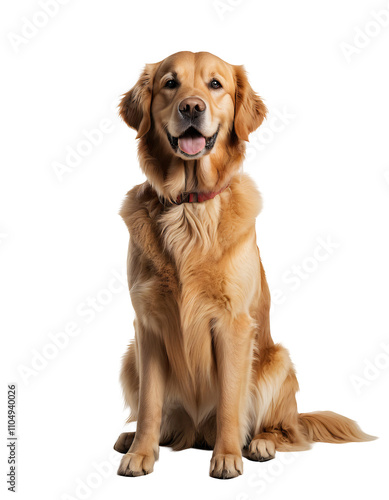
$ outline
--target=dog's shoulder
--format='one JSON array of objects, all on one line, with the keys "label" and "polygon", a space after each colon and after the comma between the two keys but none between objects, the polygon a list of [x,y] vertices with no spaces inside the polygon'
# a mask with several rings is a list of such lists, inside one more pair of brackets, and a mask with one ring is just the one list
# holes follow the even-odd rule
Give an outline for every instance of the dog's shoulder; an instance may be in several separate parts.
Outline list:
[{"label": "dog's shoulder", "polygon": [[148,181],[134,187],[127,193],[119,213],[126,224],[131,234],[138,232],[144,224],[149,225],[150,226],[153,212],[160,210],[160,204],[157,196],[155,192]]},{"label": "dog's shoulder", "polygon": [[162,288],[171,292],[177,293],[177,281],[174,267],[169,257],[164,250],[156,225],[156,219],[163,206],[159,201],[158,197],[150,184],[147,182],[136,186],[128,192],[122,206],[120,214],[127,226],[130,233],[131,247],[133,249],[138,248],[134,252],[140,265],[140,260],[146,260],[149,266],[154,269],[154,277],[158,278]]},{"label": "dog's shoulder", "polygon": [[255,183],[248,174],[241,174],[236,176],[235,176],[231,184],[232,196],[232,207],[234,212],[243,220],[250,220],[255,219],[262,209],[262,198],[260,192],[259,192]]},{"label": "dog's shoulder", "polygon": [[230,185],[230,197],[223,197],[222,213],[223,215],[220,222],[218,230],[220,239],[232,244],[239,241],[240,237],[252,230],[255,225],[255,219],[260,212],[262,207],[262,198],[253,180],[247,174],[241,174],[234,177]]}]

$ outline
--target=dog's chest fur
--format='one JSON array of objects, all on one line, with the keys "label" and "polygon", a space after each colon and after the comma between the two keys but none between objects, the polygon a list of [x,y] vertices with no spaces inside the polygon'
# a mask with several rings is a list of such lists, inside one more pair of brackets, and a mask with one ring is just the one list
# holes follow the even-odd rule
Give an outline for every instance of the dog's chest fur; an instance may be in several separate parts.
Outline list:
[{"label": "dog's chest fur", "polygon": [[[129,258],[129,279],[132,300],[138,318],[145,322],[144,327],[151,330],[164,342],[171,365],[183,367],[195,377],[199,392],[196,396],[201,399],[201,393],[210,394],[209,387],[213,385],[214,367],[212,329],[216,321],[227,314],[250,314],[249,307],[257,286],[252,279],[258,273],[246,264],[257,259],[251,254],[257,251],[255,240],[255,219],[260,207],[260,198],[250,179],[244,176],[234,181],[230,188],[215,198],[203,203],[185,204],[162,209],[153,201],[143,201],[141,192],[131,192],[120,213],[129,228],[132,245]],[[176,348],[181,343],[182,351]],[[161,297],[156,304],[155,297]],[[173,300],[175,307],[170,307]]]}]

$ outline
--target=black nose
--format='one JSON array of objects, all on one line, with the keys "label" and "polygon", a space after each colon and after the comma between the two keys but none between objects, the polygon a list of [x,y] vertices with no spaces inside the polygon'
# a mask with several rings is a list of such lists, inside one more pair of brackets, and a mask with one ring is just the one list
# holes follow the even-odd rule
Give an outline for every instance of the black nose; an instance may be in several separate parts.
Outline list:
[{"label": "black nose", "polygon": [[191,120],[193,120],[204,113],[206,106],[205,102],[201,99],[196,97],[190,97],[183,100],[179,105],[179,111],[182,116]]}]

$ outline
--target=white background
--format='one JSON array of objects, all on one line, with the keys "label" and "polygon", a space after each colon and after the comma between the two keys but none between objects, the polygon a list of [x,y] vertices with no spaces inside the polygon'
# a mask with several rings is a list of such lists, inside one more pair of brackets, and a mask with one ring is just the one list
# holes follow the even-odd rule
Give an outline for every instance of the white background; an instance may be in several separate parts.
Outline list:
[{"label": "white background", "polygon": [[[221,0],[218,9],[212,1],[63,1],[51,19],[45,19],[38,1],[1,2],[1,53],[2,57],[0,225],[2,414],[1,491],[6,490],[6,384],[18,383],[18,494],[20,499],[206,498],[243,500],[260,498],[341,499],[382,498],[387,487],[387,443],[389,359],[382,344],[389,345],[388,305],[389,115],[389,26],[378,25],[371,11],[384,11],[381,23],[389,25],[389,2],[370,0],[289,1]],[[381,438],[371,443],[336,445],[316,444],[311,451],[293,454],[279,453],[275,461],[264,464],[244,461],[244,475],[232,481],[220,481],[207,477],[211,452],[192,450],[174,453],[163,448],[153,474],[139,478],[116,477],[118,455],[111,450],[126,418],[118,379],[120,360],[133,333],[133,314],[127,290],[114,276],[124,274],[129,233],[117,213],[127,190],[144,180],[137,163],[135,133],[117,118],[115,107],[121,94],[133,86],[145,62],[155,62],[178,50],[209,51],[232,63],[246,65],[253,88],[263,97],[270,111],[268,121],[252,137],[259,147],[250,146],[244,170],[254,178],[265,200],[257,225],[258,241],[271,289],[277,298],[272,311],[273,338],[288,347],[297,369],[301,391],[298,397],[300,411],[333,410],[357,420],[365,431]],[[55,161],[64,164],[69,148],[85,148],[77,166],[59,177],[54,170]],[[56,351],[50,350],[51,337],[69,326],[76,323],[78,334]],[[335,248],[319,262],[314,261],[319,238],[332,241]],[[102,125],[106,126],[99,144],[81,146],[87,132]],[[25,43],[15,41],[30,20],[42,26],[29,28]],[[93,318],[87,297],[101,300]],[[40,358],[40,369],[23,376],[23,372]],[[299,265],[304,274],[290,282]]]}]

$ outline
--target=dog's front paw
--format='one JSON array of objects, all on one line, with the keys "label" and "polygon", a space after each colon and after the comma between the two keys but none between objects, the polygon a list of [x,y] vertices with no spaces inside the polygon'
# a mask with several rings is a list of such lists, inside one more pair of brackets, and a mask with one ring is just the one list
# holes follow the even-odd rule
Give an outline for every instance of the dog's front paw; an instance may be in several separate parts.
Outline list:
[{"label": "dog's front paw", "polygon": [[153,454],[149,455],[127,452],[123,457],[120,464],[118,471],[118,475],[124,476],[128,476],[132,477],[145,475],[153,472],[153,468],[155,459]]},{"label": "dog's front paw", "polygon": [[227,479],[237,477],[243,473],[243,466],[242,457],[238,455],[228,454],[217,454],[212,457],[210,467],[210,476],[216,478],[223,479]]}]

